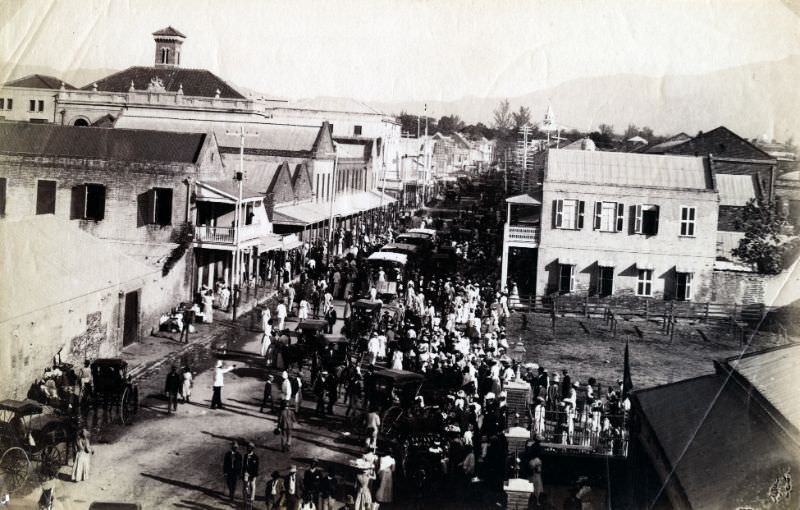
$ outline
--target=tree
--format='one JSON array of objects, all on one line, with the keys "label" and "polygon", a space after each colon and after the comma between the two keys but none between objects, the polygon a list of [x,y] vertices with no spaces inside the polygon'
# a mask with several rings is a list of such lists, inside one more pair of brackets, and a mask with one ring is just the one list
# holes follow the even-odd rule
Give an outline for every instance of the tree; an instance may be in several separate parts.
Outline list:
[{"label": "tree", "polygon": [[639,135],[639,129],[636,125],[631,123],[632,124],[629,124],[625,132],[624,131],[623,140],[625,141],[629,140],[629,139]]},{"label": "tree", "polygon": [[501,101],[497,108],[493,111],[493,127],[502,133],[509,131],[512,126],[512,116],[510,110],[510,104],[507,98],[506,100]]},{"label": "tree", "polygon": [[442,116],[439,120],[437,124],[437,130],[445,134],[449,134],[460,131],[465,126],[463,122],[458,115],[450,115],[448,116]]},{"label": "tree", "polygon": [[520,105],[519,111],[511,113],[514,130],[518,131],[524,126],[528,126],[531,122],[531,114],[530,109]]},{"label": "tree", "polygon": [[406,133],[412,136],[416,136],[418,127],[418,116],[409,114],[404,111],[397,117],[401,124],[401,129],[403,133]]},{"label": "tree", "polygon": [[744,262],[755,266],[761,274],[778,274],[783,270],[784,256],[788,248],[787,244],[783,243],[781,237],[787,224],[787,219],[784,212],[776,206],[775,201],[763,198],[750,200],[738,213],[734,221],[734,225],[737,230],[744,232],[744,236],[740,241],[738,247],[732,250],[732,254]]},{"label": "tree", "polygon": [[643,127],[639,130],[638,135],[647,140],[650,141],[654,139],[654,134],[652,129],[646,126],[644,127]]},{"label": "tree", "polygon": [[606,136],[610,141],[614,135],[614,130],[613,125],[602,123],[598,125],[598,131],[599,135]]}]

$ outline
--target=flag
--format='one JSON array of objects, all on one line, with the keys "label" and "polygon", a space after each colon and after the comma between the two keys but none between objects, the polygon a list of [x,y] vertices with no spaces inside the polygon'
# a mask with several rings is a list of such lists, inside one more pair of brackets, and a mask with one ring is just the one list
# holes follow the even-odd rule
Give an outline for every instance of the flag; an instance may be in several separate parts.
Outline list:
[{"label": "flag", "polygon": [[629,392],[633,389],[633,385],[631,376],[629,356],[629,349],[628,340],[626,339],[625,349],[624,354],[624,361],[623,384],[621,399],[627,397]]}]

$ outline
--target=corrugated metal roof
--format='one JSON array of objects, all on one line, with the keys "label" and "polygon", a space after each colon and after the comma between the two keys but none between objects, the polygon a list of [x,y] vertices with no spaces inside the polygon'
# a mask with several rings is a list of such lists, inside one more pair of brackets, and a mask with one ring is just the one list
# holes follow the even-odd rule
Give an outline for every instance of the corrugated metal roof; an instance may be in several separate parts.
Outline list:
[{"label": "corrugated metal roof", "polygon": [[756,190],[754,181],[752,175],[745,175],[723,174],[719,173],[716,175],[717,187],[720,198],[720,205],[737,206],[743,206],[750,200],[756,198]]},{"label": "corrugated metal roof", "polygon": [[40,215],[17,220],[0,220],[0,281],[0,323],[16,317],[148,275],[161,272],[156,268],[151,268],[124,254],[112,244],[84,232],[75,223],[60,219],[52,215]]},{"label": "corrugated metal roof", "polygon": [[186,163],[195,163],[205,140],[205,134],[168,132],[64,126],[51,124],[11,123],[0,123],[0,152],[17,155],[87,158],[111,160]]},{"label": "corrugated metal roof", "polygon": [[[321,128],[320,126],[304,126],[277,124],[254,124],[245,126],[245,148],[256,150],[270,150],[296,152],[312,150]],[[223,147],[229,147],[239,149],[241,141],[238,132],[241,124],[226,123],[210,126],[217,138],[218,146]]]},{"label": "corrugated metal roof", "polygon": [[749,381],[755,389],[796,428],[800,431],[800,397],[798,393],[798,367],[800,367],[800,345],[795,344],[744,356],[744,358],[727,360],[729,365]]},{"label": "corrugated metal roof", "polygon": [[[788,443],[780,441],[775,423],[765,418],[733,382],[720,375],[708,375],[633,393],[634,397],[653,431],[671,468],[692,508],[737,508],[746,506],[765,494],[769,486],[791,466],[792,471],[798,470],[798,450],[787,448]],[[791,496],[796,501],[798,495]]]},{"label": "corrugated metal roof", "polygon": [[687,189],[706,190],[711,188],[709,173],[703,158],[697,157],[670,156],[594,151],[552,150],[548,152],[545,181],[573,182],[604,185],[627,186],[638,186],[658,188]]}]

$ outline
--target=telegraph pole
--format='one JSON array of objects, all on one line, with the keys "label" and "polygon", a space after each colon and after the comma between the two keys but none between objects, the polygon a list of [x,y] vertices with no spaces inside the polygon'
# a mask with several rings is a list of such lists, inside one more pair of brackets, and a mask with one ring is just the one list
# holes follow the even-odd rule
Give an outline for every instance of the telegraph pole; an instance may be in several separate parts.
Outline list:
[{"label": "telegraph pole", "polygon": [[233,270],[232,281],[233,286],[232,293],[233,309],[232,316],[232,320],[236,321],[237,315],[237,309],[241,283],[240,242],[240,236],[239,232],[241,224],[241,217],[244,171],[244,154],[245,136],[255,136],[258,133],[248,133],[244,131],[244,126],[240,126],[239,132],[226,132],[228,135],[240,135],[240,153],[239,170],[234,176],[234,180],[238,181],[238,197],[235,204],[234,217],[234,248],[232,270]]}]

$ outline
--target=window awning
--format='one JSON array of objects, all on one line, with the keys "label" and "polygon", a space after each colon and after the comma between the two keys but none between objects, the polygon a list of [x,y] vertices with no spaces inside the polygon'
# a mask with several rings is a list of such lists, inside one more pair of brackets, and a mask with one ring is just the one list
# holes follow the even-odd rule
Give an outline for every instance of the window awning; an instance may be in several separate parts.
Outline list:
[{"label": "window awning", "polygon": [[559,257],[557,260],[560,265],[577,265],[577,260],[571,257]]},{"label": "window awning", "polygon": [[643,262],[637,262],[636,265],[637,269],[642,270],[654,270],[655,268],[654,263],[645,261]]}]

